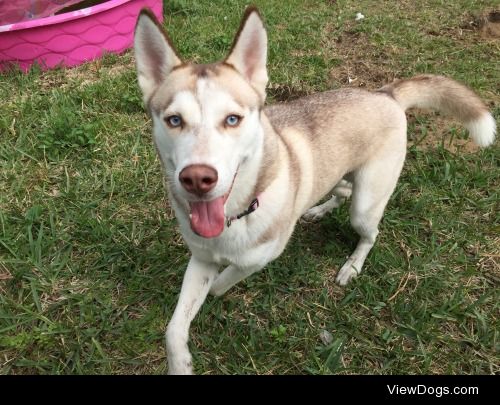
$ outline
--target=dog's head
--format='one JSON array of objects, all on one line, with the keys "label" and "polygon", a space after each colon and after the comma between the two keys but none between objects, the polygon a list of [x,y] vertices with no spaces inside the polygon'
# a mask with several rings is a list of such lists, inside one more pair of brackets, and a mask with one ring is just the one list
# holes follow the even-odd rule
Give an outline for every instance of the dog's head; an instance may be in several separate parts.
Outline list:
[{"label": "dog's head", "polygon": [[201,65],[183,62],[169,38],[152,13],[143,10],[138,19],[135,34],[135,52],[139,85],[153,121],[155,142],[168,176],[169,185],[176,196],[188,202],[190,207],[191,228],[195,233],[208,238],[220,235],[224,229],[225,219],[224,207],[238,171],[255,152],[262,137],[260,122],[260,111],[265,101],[265,89],[268,79],[266,67],[267,47],[267,34],[257,9],[252,7],[246,11],[228,57],[224,61],[208,65]]}]

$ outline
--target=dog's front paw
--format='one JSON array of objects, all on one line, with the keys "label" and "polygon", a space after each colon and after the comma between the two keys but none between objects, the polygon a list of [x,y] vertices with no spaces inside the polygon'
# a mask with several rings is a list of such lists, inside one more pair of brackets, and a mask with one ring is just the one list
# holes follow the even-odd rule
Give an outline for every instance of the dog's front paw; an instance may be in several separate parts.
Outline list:
[{"label": "dog's front paw", "polygon": [[340,285],[343,286],[347,285],[350,281],[352,279],[358,276],[358,273],[354,267],[350,264],[346,263],[340,270],[336,278],[336,282]]},{"label": "dog's front paw", "polygon": [[193,375],[193,369],[192,365],[191,356],[190,355],[186,356],[175,356],[175,358],[168,358],[168,375]]},{"label": "dog's front paw", "polygon": [[187,343],[188,338],[187,333],[187,328],[182,324],[171,321],[167,328],[165,336],[166,340],[166,346],[168,369],[168,375],[188,375],[193,374],[192,359]]}]

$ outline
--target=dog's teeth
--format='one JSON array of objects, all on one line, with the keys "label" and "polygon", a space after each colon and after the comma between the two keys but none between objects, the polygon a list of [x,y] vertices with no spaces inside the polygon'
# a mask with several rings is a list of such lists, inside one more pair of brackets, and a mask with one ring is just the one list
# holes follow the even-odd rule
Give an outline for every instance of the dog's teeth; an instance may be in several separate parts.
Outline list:
[{"label": "dog's teeth", "polygon": [[189,217],[190,221],[192,219],[192,215],[190,212]]}]

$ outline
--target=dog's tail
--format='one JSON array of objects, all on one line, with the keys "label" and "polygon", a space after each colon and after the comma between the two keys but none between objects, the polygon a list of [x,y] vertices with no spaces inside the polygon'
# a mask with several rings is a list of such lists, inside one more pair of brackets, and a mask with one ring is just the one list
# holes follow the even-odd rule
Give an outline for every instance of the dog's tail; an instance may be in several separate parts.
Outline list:
[{"label": "dog's tail", "polygon": [[496,131],[496,122],[486,106],[474,92],[465,86],[451,79],[442,76],[428,75],[422,75],[406,80],[398,80],[378,90],[384,92],[393,97],[401,106],[405,110],[413,107],[433,109],[457,119],[468,129],[471,136],[476,143],[482,147],[488,146],[494,142]]}]

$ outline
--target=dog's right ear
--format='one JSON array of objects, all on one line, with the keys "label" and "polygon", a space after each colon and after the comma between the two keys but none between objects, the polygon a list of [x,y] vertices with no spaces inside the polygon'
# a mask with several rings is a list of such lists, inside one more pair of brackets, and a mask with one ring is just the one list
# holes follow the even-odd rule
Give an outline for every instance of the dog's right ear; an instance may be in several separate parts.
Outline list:
[{"label": "dog's right ear", "polygon": [[162,83],[165,78],[172,70],[176,66],[182,63],[168,36],[152,12],[147,9],[143,9],[139,15],[135,30],[134,47],[139,85],[143,94],[143,98],[146,104],[157,86]]}]

